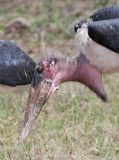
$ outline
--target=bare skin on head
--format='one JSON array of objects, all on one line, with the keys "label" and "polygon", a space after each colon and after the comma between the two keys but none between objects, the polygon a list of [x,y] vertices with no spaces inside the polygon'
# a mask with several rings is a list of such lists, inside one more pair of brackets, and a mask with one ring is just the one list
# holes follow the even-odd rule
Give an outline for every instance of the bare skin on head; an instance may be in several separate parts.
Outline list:
[{"label": "bare skin on head", "polygon": [[55,91],[59,86],[61,83],[69,81],[76,81],[86,85],[88,87],[94,92],[104,101],[108,100],[107,99],[102,80],[102,74],[95,68],[91,66],[89,62],[83,54],[76,55],[75,57],[69,58],[61,54],[54,54],[49,56],[43,57],[40,61],[36,66],[31,86],[29,97],[27,102],[27,106],[26,110],[24,123],[21,136],[22,141],[24,141],[27,137],[30,132],[32,127],[42,108],[45,103],[48,99]]}]

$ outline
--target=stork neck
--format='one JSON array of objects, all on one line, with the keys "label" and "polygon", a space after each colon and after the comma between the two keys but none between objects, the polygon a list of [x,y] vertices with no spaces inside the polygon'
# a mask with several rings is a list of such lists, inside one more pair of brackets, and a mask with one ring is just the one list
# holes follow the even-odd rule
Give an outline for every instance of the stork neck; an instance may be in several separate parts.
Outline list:
[{"label": "stork neck", "polygon": [[85,74],[85,78],[89,78],[87,77],[88,75],[88,71],[90,67],[90,64],[84,55],[80,54],[81,55],[78,55],[74,57],[71,58],[68,63],[65,64],[64,70],[63,73],[64,71],[63,78],[63,82],[70,81],[75,81],[82,82],[82,84],[84,80],[84,76]]},{"label": "stork neck", "polygon": [[83,54],[79,54],[81,55],[76,56],[71,59],[70,58],[70,62],[67,66],[67,63],[66,66],[62,76],[63,76],[62,78],[62,82],[71,81],[75,81],[80,82],[86,85],[87,86],[96,93],[99,97],[105,101],[107,100],[106,94],[104,88],[102,80],[102,74],[99,70],[92,66],[91,65],[84,55]]}]

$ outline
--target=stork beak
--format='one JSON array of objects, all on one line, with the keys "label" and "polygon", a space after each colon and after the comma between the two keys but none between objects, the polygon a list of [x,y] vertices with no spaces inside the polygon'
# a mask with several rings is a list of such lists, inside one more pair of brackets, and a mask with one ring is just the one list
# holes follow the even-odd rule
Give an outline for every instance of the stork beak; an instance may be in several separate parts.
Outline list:
[{"label": "stork beak", "polygon": [[30,90],[29,96],[28,98],[26,110],[25,115],[23,127],[21,137],[21,141],[24,141],[26,139],[30,132],[32,127],[40,112],[43,106],[48,99],[54,92],[57,88],[55,87],[54,86],[52,81],[50,81],[50,82],[43,77],[40,77],[40,81],[38,85],[35,85],[35,80],[33,80]]}]

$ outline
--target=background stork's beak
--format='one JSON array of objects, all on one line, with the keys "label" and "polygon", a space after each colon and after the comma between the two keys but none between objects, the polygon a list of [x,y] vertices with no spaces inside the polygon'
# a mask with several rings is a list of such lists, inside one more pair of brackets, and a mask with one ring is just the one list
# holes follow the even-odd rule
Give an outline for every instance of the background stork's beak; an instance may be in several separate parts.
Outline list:
[{"label": "background stork's beak", "polygon": [[49,93],[52,87],[50,86],[52,86],[52,82],[50,80],[50,82],[46,80],[45,79],[44,77],[40,77],[40,82],[38,83],[37,81],[36,86],[34,82],[36,80],[33,80],[30,90],[29,97],[28,96],[27,106],[25,114],[24,122],[21,136],[21,140],[24,141],[27,137],[30,132],[33,125],[41,110],[43,106],[49,97]]}]

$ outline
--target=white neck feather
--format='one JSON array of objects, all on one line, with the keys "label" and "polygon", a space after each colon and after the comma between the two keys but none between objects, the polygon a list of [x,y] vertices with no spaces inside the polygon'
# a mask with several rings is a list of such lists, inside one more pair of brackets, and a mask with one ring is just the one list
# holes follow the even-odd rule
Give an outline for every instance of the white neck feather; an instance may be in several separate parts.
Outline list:
[{"label": "white neck feather", "polygon": [[110,73],[119,72],[119,54],[114,52],[107,48],[93,41],[88,35],[88,30],[86,25],[83,25],[81,29],[80,29],[78,33],[76,33],[76,40],[79,52],[83,53],[90,62],[90,64],[98,69],[103,73]]}]

